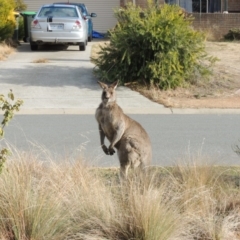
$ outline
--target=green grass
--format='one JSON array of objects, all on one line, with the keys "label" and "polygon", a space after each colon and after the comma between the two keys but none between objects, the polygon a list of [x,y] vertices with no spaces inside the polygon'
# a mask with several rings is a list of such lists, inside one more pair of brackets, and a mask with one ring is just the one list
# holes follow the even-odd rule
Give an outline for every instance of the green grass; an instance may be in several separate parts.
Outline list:
[{"label": "green grass", "polygon": [[147,173],[138,175],[132,172],[126,181],[120,181],[118,174],[119,168],[93,168],[86,165],[84,159],[80,158],[74,160],[66,159],[57,163],[50,160],[42,161],[32,154],[14,153],[7,163],[0,177],[0,240],[44,240],[48,239],[55,240],[67,239],[128,240],[178,240],[195,239],[204,240],[211,239],[216,240],[239,239],[240,227],[240,192],[239,188],[240,176],[240,167],[221,167],[208,164],[204,157],[194,157],[168,168],[158,167],[151,167]]}]

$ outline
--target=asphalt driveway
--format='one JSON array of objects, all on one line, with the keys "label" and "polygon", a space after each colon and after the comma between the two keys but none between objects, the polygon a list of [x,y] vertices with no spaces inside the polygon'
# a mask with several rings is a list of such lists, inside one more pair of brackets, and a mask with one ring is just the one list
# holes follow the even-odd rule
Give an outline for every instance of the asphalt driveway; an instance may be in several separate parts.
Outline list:
[{"label": "asphalt driveway", "polygon": [[[90,61],[91,46],[97,42],[93,42],[88,43],[87,50],[83,52],[78,50],[78,46],[70,46],[66,51],[59,47],[47,47],[43,48],[39,51],[33,52],[30,49],[29,43],[24,43],[18,48],[17,52],[11,55],[7,60],[0,62],[0,93],[6,95],[11,88],[15,97],[24,100],[24,104],[21,110],[21,114],[51,114],[68,113],[75,114],[94,113],[100,101],[101,90],[93,73],[94,66]],[[171,113],[171,110],[151,101],[139,94],[125,87],[118,87],[118,103],[123,108],[126,113]]]}]

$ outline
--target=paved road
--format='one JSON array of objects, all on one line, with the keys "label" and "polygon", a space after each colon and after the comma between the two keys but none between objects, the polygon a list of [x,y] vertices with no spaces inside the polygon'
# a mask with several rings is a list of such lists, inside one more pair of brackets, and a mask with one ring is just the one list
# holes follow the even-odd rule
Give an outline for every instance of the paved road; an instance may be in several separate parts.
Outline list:
[{"label": "paved road", "polygon": [[[182,161],[192,155],[208,156],[216,165],[222,164],[235,165],[240,165],[240,158],[232,149],[232,145],[236,144],[240,144],[240,115],[236,115],[226,114],[222,115],[192,114],[155,114],[137,114],[131,116],[145,127],[150,136],[153,147],[153,165],[170,165],[179,159]],[[52,159],[60,160],[65,156],[78,156],[83,154],[87,157],[89,162],[98,166],[119,166],[117,156],[106,156],[100,148],[97,124],[93,115],[72,115],[68,114],[52,115],[17,115],[6,129],[6,139],[19,150],[35,151],[39,157],[40,150],[44,149],[43,157],[45,158],[46,151]]]},{"label": "paved road", "polygon": [[[93,114],[100,101],[101,90],[97,84],[97,80],[92,73],[93,65],[89,59],[92,42],[88,46],[87,52],[80,52],[77,47],[72,46],[66,51],[55,48],[44,49],[36,52],[31,52],[27,43],[22,44],[18,52],[9,57],[6,61],[0,63],[0,93],[7,94],[8,90],[12,88],[16,97],[24,100],[24,105],[20,112],[6,130],[6,141],[22,150],[32,150],[35,143],[34,151],[42,147],[47,149],[58,159],[64,155],[75,155],[83,152],[94,164],[108,166],[118,166],[117,156],[111,157],[103,155],[99,145],[99,138],[96,124]],[[240,110],[234,110],[202,109],[198,110],[180,109],[168,109],[145,98],[139,94],[121,86],[118,90],[118,102],[125,112],[131,115],[144,126],[149,133],[153,145],[154,165],[171,165],[176,159],[189,151],[194,154],[202,149],[203,154],[207,154],[215,159],[217,164],[239,164],[239,158],[232,150],[231,146],[240,140]],[[46,59],[47,63],[33,63],[40,59]]]}]

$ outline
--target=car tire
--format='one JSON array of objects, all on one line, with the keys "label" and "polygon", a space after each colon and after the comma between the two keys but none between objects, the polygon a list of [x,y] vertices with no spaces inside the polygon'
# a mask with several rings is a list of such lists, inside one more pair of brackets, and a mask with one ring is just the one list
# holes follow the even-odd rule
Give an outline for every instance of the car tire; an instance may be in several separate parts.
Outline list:
[{"label": "car tire", "polygon": [[37,51],[38,50],[38,46],[39,45],[35,44],[30,43],[30,47],[32,51]]},{"label": "car tire", "polygon": [[90,36],[88,36],[88,42],[91,42],[92,40],[92,35]]},{"label": "car tire", "polygon": [[79,46],[79,50],[81,51],[85,51],[86,49],[86,43],[84,42],[85,43],[81,43]]},{"label": "car tire", "polygon": [[64,45],[63,48],[63,50],[67,50],[69,46],[68,45]]}]

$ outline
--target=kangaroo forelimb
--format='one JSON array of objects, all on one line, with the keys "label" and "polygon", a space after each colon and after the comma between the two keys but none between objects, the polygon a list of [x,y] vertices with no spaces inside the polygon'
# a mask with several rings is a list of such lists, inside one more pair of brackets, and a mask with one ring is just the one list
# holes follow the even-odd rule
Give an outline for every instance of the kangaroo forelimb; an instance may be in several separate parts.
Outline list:
[{"label": "kangaroo forelimb", "polygon": [[99,128],[100,138],[101,146],[103,150],[106,155],[113,155],[111,154],[110,154],[109,150],[104,143],[105,137],[105,135],[102,129],[100,124],[99,123]]}]

